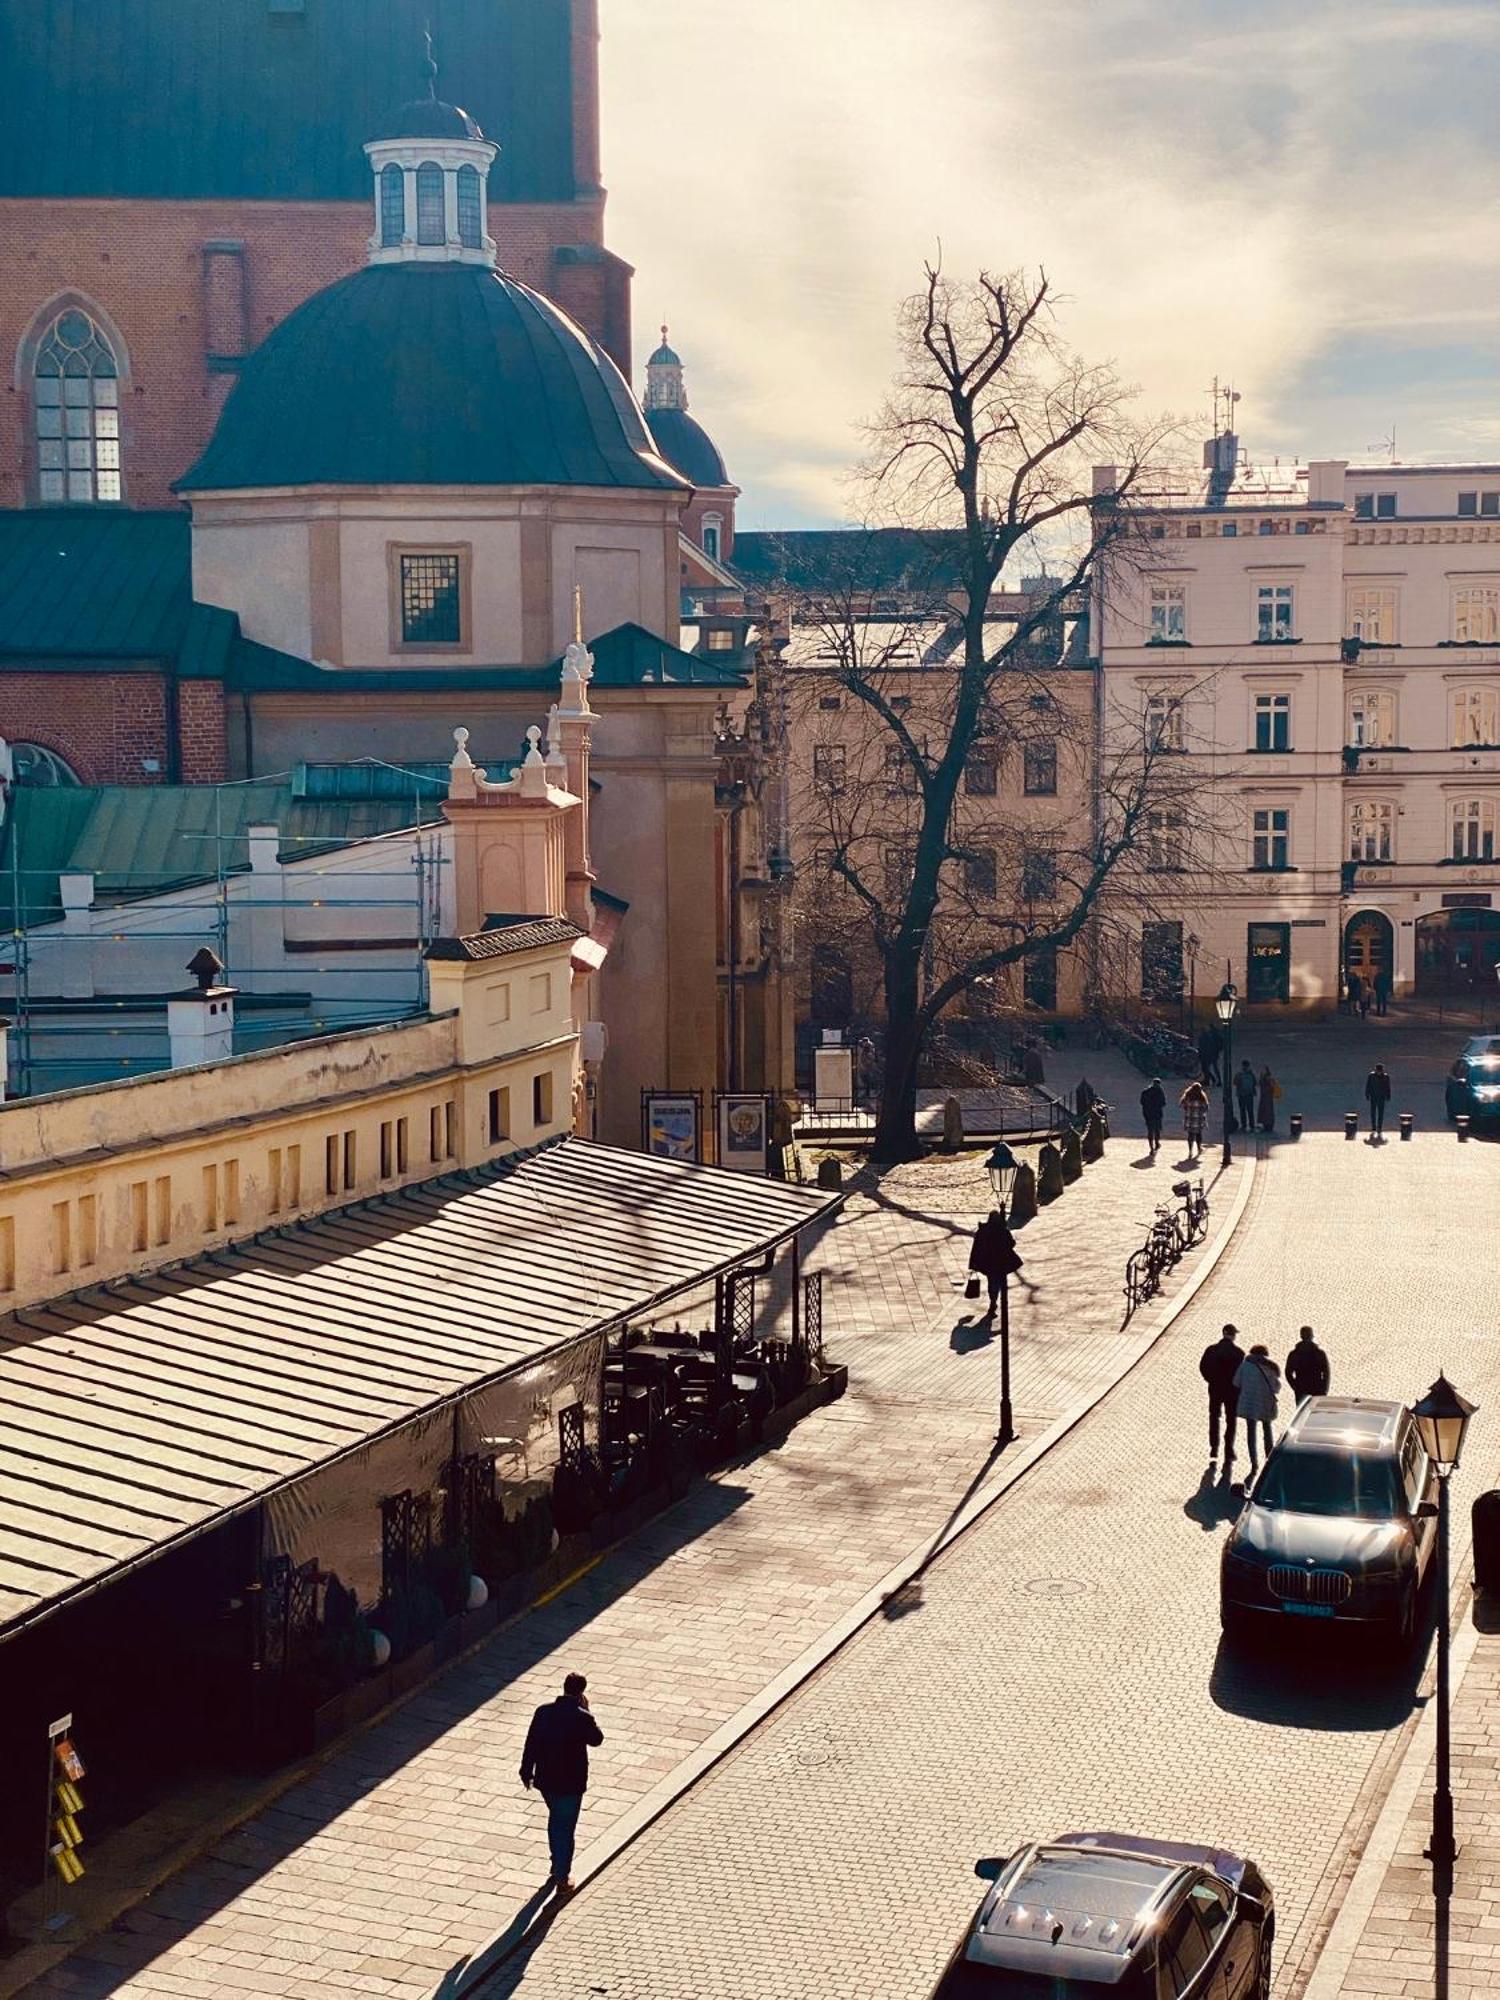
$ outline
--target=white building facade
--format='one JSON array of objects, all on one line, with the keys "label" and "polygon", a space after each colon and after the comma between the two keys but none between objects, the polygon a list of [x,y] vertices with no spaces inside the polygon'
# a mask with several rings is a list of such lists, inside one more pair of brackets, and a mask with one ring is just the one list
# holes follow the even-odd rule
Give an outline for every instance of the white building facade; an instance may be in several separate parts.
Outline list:
[{"label": "white building facade", "polygon": [[[1105,731],[1146,719],[1160,739],[1201,769],[1202,823],[1158,830],[1153,861],[1182,878],[1181,918],[1143,931],[1134,998],[1165,1000],[1175,977],[1203,998],[1229,977],[1250,1005],[1334,1006],[1353,972],[1400,997],[1496,990],[1500,933],[1500,467],[1379,465],[1327,461],[1269,470],[1240,465],[1236,440],[1227,432],[1208,444],[1202,479],[1165,481],[1147,504],[1144,565],[1097,588],[1092,612]],[[1112,468],[1097,469],[1099,494],[1111,491]]]}]

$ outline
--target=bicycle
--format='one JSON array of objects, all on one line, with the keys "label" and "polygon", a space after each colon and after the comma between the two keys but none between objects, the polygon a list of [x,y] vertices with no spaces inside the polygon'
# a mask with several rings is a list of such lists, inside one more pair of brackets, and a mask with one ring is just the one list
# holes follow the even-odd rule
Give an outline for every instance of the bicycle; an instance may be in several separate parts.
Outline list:
[{"label": "bicycle", "polygon": [[1150,1299],[1159,1287],[1159,1268],[1145,1247],[1132,1253],[1127,1262],[1124,1288],[1128,1314]]},{"label": "bicycle", "polygon": [[1204,1183],[1201,1177],[1195,1185],[1186,1180],[1173,1184],[1172,1192],[1181,1198],[1182,1205],[1177,1218],[1179,1233],[1186,1249],[1206,1236],[1210,1205],[1205,1192]]}]

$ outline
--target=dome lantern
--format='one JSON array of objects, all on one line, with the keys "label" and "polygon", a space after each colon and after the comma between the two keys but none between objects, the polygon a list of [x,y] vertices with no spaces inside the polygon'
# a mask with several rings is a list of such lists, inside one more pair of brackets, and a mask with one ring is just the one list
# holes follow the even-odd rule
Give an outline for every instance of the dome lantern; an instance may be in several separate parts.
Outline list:
[{"label": "dome lantern", "polygon": [[366,142],[364,150],[372,168],[375,225],[367,246],[369,264],[466,263],[494,267],[497,247],[487,231],[487,171],[499,151],[467,112],[437,98],[436,66],[427,36],[428,94],[400,108],[389,121],[389,135]]},{"label": "dome lantern", "polygon": [[648,413],[660,410],[687,410],[687,400],[683,365],[679,356],[669,345],[667,323],[661,325],[661,344],[648,358],[644,408]]}]

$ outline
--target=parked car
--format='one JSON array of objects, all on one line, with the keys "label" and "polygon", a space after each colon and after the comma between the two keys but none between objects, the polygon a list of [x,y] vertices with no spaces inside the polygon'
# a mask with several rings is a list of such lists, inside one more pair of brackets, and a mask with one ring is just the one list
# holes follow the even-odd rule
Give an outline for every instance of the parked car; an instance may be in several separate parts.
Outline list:
[{"label": "parked car", "polygon": [[1253,1861],[1212,1847],[1160,1842],[1112,1832],[1070,1833],[1048,1843],[1028,1845],[1009,1857],[977,1861],[974,1873],[991,1884],[933,1993],[933,2000],[1101,2000],[1105,1992],[1125,2000],[1199,2000],[1270,2000],[1275,1913],[1273,1893]]},{"label": "parked car", "polygon": [[1420,1593],[1434,1553],[1436,1478],[1410,1410],[1398,1402],[1325,1395],[1304,1400],[1264,1464],[1226,1541],[1221,1562],[1221,1623],[1230,1637],[1306,1619],[1381,1628],[1402,1647],[1409,1645],[1415,1633]]},{"label": "parked car", "polygon": [[1500,1118],[1500,1036],[1478,1035],[1470,1039],[1450,1069],[1445,1087],[1445,1108],[1450,1121],[1463,1113],[1476,1123]]}]

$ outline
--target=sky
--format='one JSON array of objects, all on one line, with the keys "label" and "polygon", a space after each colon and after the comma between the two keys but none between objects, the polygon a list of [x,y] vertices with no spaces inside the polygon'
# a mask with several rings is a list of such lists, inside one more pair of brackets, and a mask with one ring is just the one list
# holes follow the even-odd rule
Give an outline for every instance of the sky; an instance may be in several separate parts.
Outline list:
[{"label": "sky", "polygon": [[951,274],[1042,264],[1062,300],[1061,331],[1088,360],[1115,360],[1146,413],[1167,412],[1209,432],[1210,382],[1234,382],[1242,442],[1253,459],[1329,457],[1400,458],[1500,458],[1500,119],[1500,0],[754,0],[602,0],[603,156],[609,245],[634,265],[637,375],[664,318],[686,366],[691,409],[715,437],[742,492],[740,527],[822,526],[851,515],[847,472],[894,368],[894,310],[938,248]]}]

